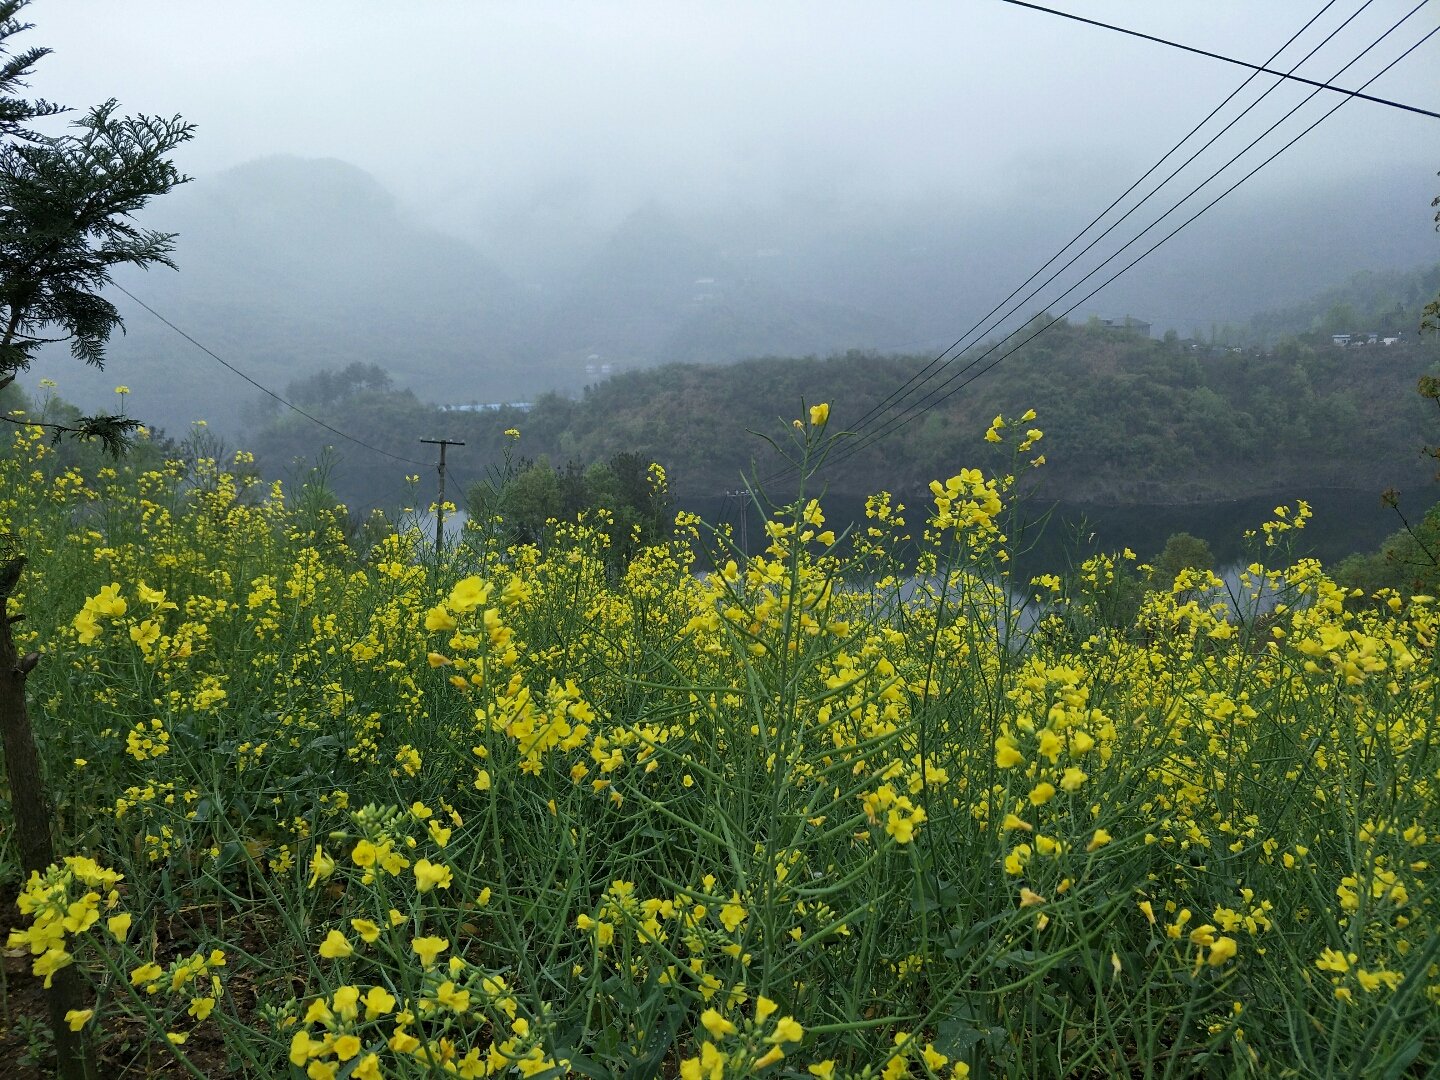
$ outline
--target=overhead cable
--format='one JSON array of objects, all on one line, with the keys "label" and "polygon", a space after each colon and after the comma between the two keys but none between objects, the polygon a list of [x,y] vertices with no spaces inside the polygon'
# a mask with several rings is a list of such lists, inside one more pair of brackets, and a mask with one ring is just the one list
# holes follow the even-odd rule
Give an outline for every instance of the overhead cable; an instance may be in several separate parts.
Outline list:
[{"label": "overhead cable", "polygon": [[[1073,266],[1102,240],[1139,209],[1189,165],[1202,153],[1211,146],[1262,101],[1282,83],[1277,81],[1205,143],[1140,200],[1072,257],[1067,262],[1015,303],[1001,316],[990,325],[989,329],[994,330],[1006,319],[1018,312],[1024,305],[1028,303],[1045,288]],[[1110,255],[1062,293],[1052,299],[1052,303],[1063,299],[1072,293],[1126,250],[1158,226],[1192,197],[1223,173],[1228,168],[1247,153],[1270,133],[1286,121],[1315,96],[1318,91],[1312,91],[1305,99],[1292,108],[1221,166],[1182,197],[1167,210],[1128,241],[1120,248]],[[1392,33],[1429,1],[1421,0],[1415,7],[1387,30],[1385,34],[1375,41],[1357,56],[1344,65],[1337,74],[1342,73],[1356,63]],[[1296,63],[1293,67],[1297,67],[1327,43],[1355,18],[1373,3],[1373,0],[1367,0],[1360,8]],[[921,383],[932,381],[942,372],[960,361],[963,357],[963,353],[945,361],[939,366],[938,370],[926,377]],[[956,378],[985,358],[997,346],[992,346],[991,349],[972,359],[957,372],[953,373],[947,382]],[[999,342],[999,346],[1019,332],[1021,328],[1017,328]],[[1233,92],[1226,100],[1226,103],[1235,96]],[[1256,76],[1252,74],[1246,81],[1247,83]],[[1235,94],[1239,92],[1245,84],[1235,90]],[[1032,280],[1037,275],[1032,274],[1027,281]],[[913,391],[908,391],[904,396],[908,397]],[[905,408],[914,408],[913,402]],[[1184,140],[1176,146],[1183,144]],[[1012,292],[1011,297],[1016,294]]]},{"label": "overhead cable", "polygon": [[[1179,150],[1257,77],[1258,72],[1253,72],[1169,149],[1134,182],[1009,294],[920,370],[911,375],[903,384],[855,421],[856,430],[861,429],[875,417],[909,394],[910,388],[931,378],[931,372],[949,365],[946,358],[979,331],[1027,286],[1065,254]],[[1124,215],[1038,287],[1003,314],[992,327],[1012,314],[1059,274],[1068,269],[1096,243],[1132,214],[1175,176],[1174,171]],[[1267,63],[1272,62],[1319,19],[1337,0],[1330,0],[1272,54]],[[1369,6],[1374,0],[1367,1],[1320,43],[1320,48]],[[1200,148],[1185,164],[1209,147],[1228,129],[1229,125]],[[1300,62],[1314,54],[1313,48]]]},{"label": "overhead cable", "polygon": [[121,285],[112,282],[113,287],[125,295],[161,322],[218,363],[282,405],[322,428],[355,445],[398,462],[428,467],[435,464],[395,454],[359,439],[318,418],[280,395],[221,357]]},{"label": "overhead cable", "polygon": [[[974,359],[963,369],[953,375],[918,403],[910,408],[907,414],[893,419],[882,428],[837,451],[830,461],[835,464],[842,462],[882,438],[918,418],[945,401],[1012,355],[1030,341],[1042,334],[1171,239],[1231,193],[1320,124],[1351,99],[1347,97],[1335,105],[1262,161],[1219,195],[1095,288],[989,363],[955,386],[950,386],[963,374],[1003,345],[1020,330],[1015,331]],[[1437,34],[1440,30],[1439,25],[1431,30],[1368,80],[1361,86],[1369,86]],[[1312,98],[1318,89],[1249,145],[1252,146]],[[1101,269],[1098,267],[1061,296],[1068,295]],[[1364,51],[1369,51],[1398,27],[1398,23]],[[1399,21],[1404,22],[1418,7]],[[1176,204],[1166,216],[1181,204]],[[1114,259],[1117,252],[1106,263]]]},{"label": "overhead cable", "polygon": [[1389,99],[1377,97],[1326,82],[1308,79],[1288,72],[1283,72],[1218,53],[1138,31],[1022,0],[1000,0],[1011,5],[1054,15],[1074,21],[1149,41],[1235,65],[1249,68],[1258,73],[1272,74],[1317,88],[1343,94],[1350,98],[1364,100],[1440,120],[1440,112]]}]

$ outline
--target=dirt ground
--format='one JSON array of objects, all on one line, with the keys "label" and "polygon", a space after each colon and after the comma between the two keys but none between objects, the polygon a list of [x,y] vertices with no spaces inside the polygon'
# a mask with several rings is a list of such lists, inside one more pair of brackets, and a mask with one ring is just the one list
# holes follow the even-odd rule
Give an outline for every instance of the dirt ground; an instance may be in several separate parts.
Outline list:
[{"label": "dirt ground", "polygon": [[[10,930],[23,924],[16,905],[14,888],[0,891],[0,1080],[46,1080],[56,1074],[43,981],[32,974],[29,950],[2,948]],[[139,1080],[143,1078],[176,1078],[190,1076],[164,1045],[156,1045],[142,1026],[101,1018],[95,1029],[95,1044],[98,1080]],[[227,1055],[217,1032],[209,1025],[201,1025],[186,1044],[186,1052],[207,1077],[219,1079],[240,1075],[228,1067]]]}]

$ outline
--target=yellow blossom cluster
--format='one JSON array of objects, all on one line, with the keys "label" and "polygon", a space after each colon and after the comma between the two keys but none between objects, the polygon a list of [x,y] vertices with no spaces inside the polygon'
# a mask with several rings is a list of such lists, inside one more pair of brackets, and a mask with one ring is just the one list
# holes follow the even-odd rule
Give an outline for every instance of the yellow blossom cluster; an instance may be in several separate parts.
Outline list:
[{"label": "yellow blossom cluster", "polygon": [[712,1006],[702,1011],[699,1020],[707,1037],[699,1041],[699,1053],[680,1062],[681,1080],[722,1080],[725,1076],[735,1077],[755,1075],[785,1059],[787,1045],[800,1043],[804,1037],[804,1028],[792,1016],[784,1015],[769,1020],[780,1008],[776,1002],[762,995],[757,998],[751,1018],[739,1017],[740,1024]]},{"label": "yellow blossom cluster", "polygon": [[[19,910],[32,921],[28,928],[11,930],[7,943],[8,948],[26,948],[34,958],[32,972],[44,978],[46,988],[50,987],[54,974],[73,963],[74,940],[97,924],[103,911],[113,911],[121,899],[117,887],[124,876],[83,856],[66,856],[61,864],[49,867],[44,875],[33,871],[17,899]],[[106,930],[118,940],[123,940],[130,929],[131,915],[121,912],[106,918]]]},{"label": "yellow blossom cluster", "polygon": [[[1437,605],[1431,597],[1346,591],[1311,559],[1276,561],[1310,512],[1301,505],[1257,532],[1255,562],[1227,578],[1190,570],[1159,586],[1128,552],[1011,578],[1018,482],[1003,472],[963,467],[931,486],[932,510],[912,536],[901,499],[875,494],[849,532],[805,477],[789,501],[749,520],[750,539],[682,514],[670,538],[617,563],[615,513],[553,523],[535,543],[503,544],[479,522],[440,557],[404,527],[358,538],[337,506],[219,465],[216,454],[80,468],[22,428],[0,458],[0,514],[31,556],[22,584],[24,646],[46,652],[28,685],[69,850],[99,852],[114,872],[70,860],[20,893],[30,924],[11,938],[43,979],[72,964],[106,992],[71,1024],[115,1023],[185,1053],[183,1013],[208,1022],[255,1075],[345,1077],[620,1075],[880,1077],[1182,1073],[1194,1062],[1322,1076],[1374,1046],[1396,1072],[1440,1054],[1434,905]],[[1033,413],[1001,414],[984,435],[1029,469],[1042,438]],[[814,405],[793,430],[802,456],[844,444],[829,409]],[[218,979],[255,988],[240,1022]],[[132,890],[135,928],[119,910],[120,873]]]}]

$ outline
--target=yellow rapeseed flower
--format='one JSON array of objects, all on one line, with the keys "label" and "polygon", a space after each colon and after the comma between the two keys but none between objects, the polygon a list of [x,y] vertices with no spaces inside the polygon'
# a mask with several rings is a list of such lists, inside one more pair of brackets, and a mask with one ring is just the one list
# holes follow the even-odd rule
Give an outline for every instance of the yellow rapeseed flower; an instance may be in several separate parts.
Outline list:
[{"label": "yellow rapeseed flower", "polygon": [[448,940],[434,936],[421,936],[413,939],[411,943],[412,949],[420,959],[424,967],[428,968],[434,965],[439,954],[449,948]]},{"label": "yellow rapeseed flower", "polygon": [[213,1010],[216,1004],[216,1000],[213,996],[193,997],[186,1013],[200,1021],[206,1019]]},{"label": "yellow rapeseed flower", "polygon": [[336,865],[332,857],[326,854],[322,846],[317,844],[311,860],[311,876],[309,882],[309,888],[315,888],[320,881],[327,879],[333,874]]},{"label": "yellow rapeseed flower", "polygon": [[448,607],[458,613],[462,614],[488,602],[491,592],[491,586],[479,577],[473,575],[459,581],[452,589],[448,601]]},{"label": "yellow rapeseed flower", "polygon": [[428,611],[424,621],[425,630],[434,632],[455,630],[458,624],[444,606],[435,606]]},{"label": "yellow rapeseed flower", "polygon": [[351,858],[356,865],[365,868],[373,866],[379,855],[379,849],[369,839],[361,839],[355,845],[351,853]]},{"label": "yellow rapeseed flower", "polygon": [[137,986],[157,980],[165,973],[159,965],[152,962],[148,962],[133,969],[130,975],[130,981],[132,985]]},{"label": "yellow rapeseed flower", "polygon": [[1051,783],[1042,781],[1031,790],[1028,796],[1029,802],[1036,807],[1046,804],[1055,796],[1056,789]]},{"label": "yellow rapeseed flower", "polygon": [[328,959],[340,959],[348,957],[354,953],[353,947],[340,931],[332,929],[328,933],[318,950],[321,956]]},{"label": "yellow rapeseed flower", "polygon": [[722,906],[719,917],[726,930],[731,933],[735,932],[748,917],[748,911],[741,901],[738,892],[733,892],[731,900]]},{"label": "yellow rapeseed flower", "polygon": [[1210,947],[1206,962],[1214,968],[1222,965],[1235,956],[1238,948],[1237,943],[1232,937],[1223,936],[1216,939]]},{"label": "yellow rapeseed flower", "polygon": [[797,1042],[802,1040],[804,1035],[803,1027],[791,1016],[787,1015],[776,1020],[774,1031],[767,1038],[768,1042],[777,1045],[787,1042]]},{"label": "yellow rapeseed flower", "polygon": [[452,873],[449,867],[442,863],[438,864],[422,858],[415,863],[413,871],[416,881],[416,888],[418,892],[423,893],[429,892],[434,888],[448,889],[452,882]]},{"label": "yellow rapeseed flower", "polygon": [[61,948],[56,947],[47,950],[35,959],[32,965],[32,973],[38,977],[44,977],[44,989],[50,989],[53,984],[53,977],[57,972],[70,965],[73,961],[72,955]]},{"label": "yellow rapeseed flower", "polygon": [[997,767],[1004,769],[1012,768],[1025,762],[1025,757],[1009,739],[1003,737],[997,741],[995,759]]},{"label": "yellow rapeseed flower", "polygon": [[736,1034],[737,1026],[712,1007],[704,1010],[700,1016],[700,1022],[714,1039],[720,1039],[728,1035]]},{"label": "yellow rapeseed flower", "polygon": [[365,1019],[372,1020],[387,1015],[392,1011],[396,1003],[396,998],[381,986],[372,986],[364,997],[365,1011]]}]

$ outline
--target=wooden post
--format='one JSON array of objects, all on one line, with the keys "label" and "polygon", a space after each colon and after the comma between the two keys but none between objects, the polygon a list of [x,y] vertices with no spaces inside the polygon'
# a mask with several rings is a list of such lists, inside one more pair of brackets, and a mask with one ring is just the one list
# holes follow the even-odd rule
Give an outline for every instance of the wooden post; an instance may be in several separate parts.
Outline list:
[{"label": "wooden post", "polygon": [[465,446],[465,442],[445,439],[423,439],[419,442],[439,445],[438,480],[438,500],[436,506],[436,520],[435,551],[438,560],[443,548],[443,532],[446,479],[446,450],[450,445]]},{"label": "wooden post", "polygon": [[[16,556],[0,565],[0,728],[16,839],[23,875],[27,880],[31,872],[43,873],[55,860],[50,824],[51,817],[25,697],[25,679],[39,661],[39,653],[17,654],[11,627],[24,616],[9,614],[9,602],[23,572],[24,556]],[[72,965],[57,972],[46,994],[61,1080],[93,1080],[96,1074],[90,1044],[84,1032],[71,1032],[65,1018],[66,1012],[83,1008],[83,983],[78,970]]]}]

